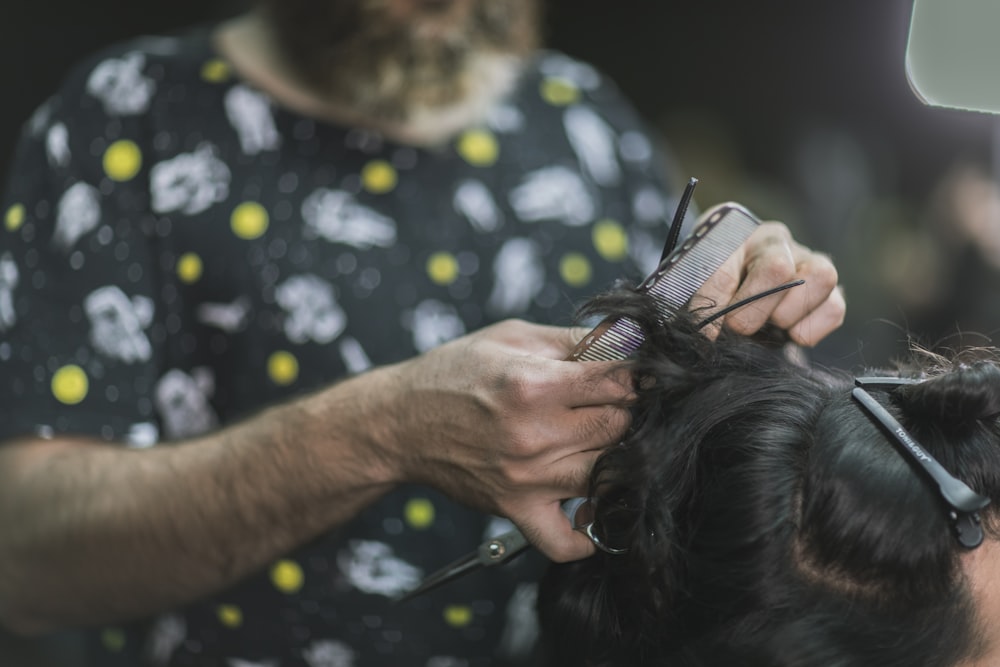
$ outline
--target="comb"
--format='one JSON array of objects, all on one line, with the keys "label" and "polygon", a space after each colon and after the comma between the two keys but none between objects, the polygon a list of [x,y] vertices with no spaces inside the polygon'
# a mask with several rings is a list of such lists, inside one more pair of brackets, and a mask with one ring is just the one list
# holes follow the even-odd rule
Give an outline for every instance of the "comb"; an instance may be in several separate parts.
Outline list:
[{"label": "comb", "polygon": [[[752,213],[738,203],[724,203],[711,208],[700,217],[694,230],[681,246],[667,256],[649,276],[637,287],[638,291],[647,293],[654,301],[661,320],[665,322],[687,303],[708,279],[742,244],[761,223]],[[639,348],[645,337],[636,321],[626,317],[605,319],[582,339],[566,359],[574,361],[624,360]]]}]

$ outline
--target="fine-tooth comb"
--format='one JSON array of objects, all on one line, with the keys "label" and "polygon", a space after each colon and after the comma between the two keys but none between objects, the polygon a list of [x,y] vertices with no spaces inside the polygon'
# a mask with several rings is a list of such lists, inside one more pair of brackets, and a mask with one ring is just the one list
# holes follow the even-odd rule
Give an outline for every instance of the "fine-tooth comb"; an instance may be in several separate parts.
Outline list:
[{"label": "fine-tooth comb", "polygon": [[[661,322],[667,321],[690,300],[708,279],[743,243],[761,222],[740,204],[726,203],[711,208],[701,216],[695,229],[682,245],[670,254],[659,265],[636,289],[653,297]],[[567,360],[589,361],[604,360],[624,360],[639,348],[645,336],[636,322],[627,317],[605,319],[580,341]]]}]

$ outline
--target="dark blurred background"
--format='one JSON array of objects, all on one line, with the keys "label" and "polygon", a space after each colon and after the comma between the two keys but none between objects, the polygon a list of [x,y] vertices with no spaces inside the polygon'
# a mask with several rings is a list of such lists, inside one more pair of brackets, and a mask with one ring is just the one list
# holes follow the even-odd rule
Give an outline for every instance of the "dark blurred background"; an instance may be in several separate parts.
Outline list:
[{"label": "dark blurred background", "polygon": [[[818,361],[848,368],[882,363],[905,352],[908,334],[928,346],[958,344],[957,332],[966,332],[962,342],[980,343],[995,329],[1000,303],[1000,202],[992,167],[997,120],[990,115],[925,107],[910,92],[903,68],[911,0],[840,0],[836,2],[621,0],[548,0],[548,44],[594,64],[613,78],[677,156],[685,174],[701,178],[696,199],[702,208],[721,200],[739,200],[763,217],[785,220],[804,243],[831,254],[840,269],[849,304],[847,325],[812,353]],[[7,0],[0,12],[0,59],[4,94],[0,114],[0,177],[4,177],[19,127],[78,59],[111,42],[140,34],[163,32],[232,15],[244,6],[237,0],[175,0],[171,2],[111,0],[29,2]],[[39,647],[0,634],[0,666],[74,665],[72,636]]]}]

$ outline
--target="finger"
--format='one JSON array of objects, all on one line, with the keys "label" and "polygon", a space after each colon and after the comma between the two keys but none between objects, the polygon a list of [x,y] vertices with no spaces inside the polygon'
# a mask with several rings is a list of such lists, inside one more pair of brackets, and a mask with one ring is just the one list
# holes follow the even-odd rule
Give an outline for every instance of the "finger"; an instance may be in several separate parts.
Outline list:
[{"label": "finger", "polygon": [[539,508],[533,508],[529,515],[523,522],[514,517],[510,517],[519,527],[527,539],[531,542],[550,559],[556,562],[566,562],[583,559],[594,554],[596,549],[590,539],[574,529],[566,516],[562,511],[559,500],[555,500]]},{"label": "finger", "polygon": [[560,385],[569,392],[566,405],[571,408],[610,405],[625,405],[635,400],[634,382],[631,368],[626,362],[566,362]]},{"label": "finger", "polygon": [[789,336],[795,342],[804,346],[810,347],[815,345],[843,323],[846,310],[846,303],[842,289],[836,288],[830,294],[825,302],[796,324],[789,331]]},{"label": "finger", "polygon": [[707,317],[717,310],[729,304],[739,287],[743,271],[743,266],[747,256],[747,243],[737,249],[701,287],[690,301],[689,310],[697,313],[700,319]]},{"label": "finger", "polygon": [[542,490],[550,497],[560,498],[583,497],[588,495],[592,470],[597,461],[603,454],[606,448],[574,452],[563,456],[542,467],[544,478],[534,485],[537,489]]},{"label": "finger", "polygon": [[[572,469],[590,471],[589,467],[598,454],[604,449],[620,442],[626,433],[631,422],[631,414],[628,409],[612,406],[578,408],[568,411],[547,422],[543,430],[536,431],[537,443],[545,443],[531,452],[537,462],[562,466],[562,476]],[[556,476],[552,471],[545,471],[545,475]],[[573,456],[586,457],[582,459],[566,459]]]},{"label": "finger", "polygon": [[631,425],[632,415],[628,408],[613,406],[575,408],[572,415],[575,423],[574,436],[578,444],[577,451],[583,451],[606,448],[621,441]]},{"label": "finger", "polygon": [[[797,273],[791,238],[786,227],[778,223],[764,223],[756,230],[747,243],[746,276],[726,306],[796,279]],[[775,294],[753,302],[725,316],[725,326],[738,333],[748,335],[756,332],[770,319],[772,314],[784,300],[801,287],[797,287],[786,292]]]},{"label": "finger", "polygon": [[782,329],[789,330],[806,318],[814,311],[825,304],[830,296],[837,288],[838,274],[832,262],[827,256],[810,251],[803,247],[799,246],[793,250],[797,256],[795,278],[805,280],[805,284],[788,291],[771,313],[770,320]]}]

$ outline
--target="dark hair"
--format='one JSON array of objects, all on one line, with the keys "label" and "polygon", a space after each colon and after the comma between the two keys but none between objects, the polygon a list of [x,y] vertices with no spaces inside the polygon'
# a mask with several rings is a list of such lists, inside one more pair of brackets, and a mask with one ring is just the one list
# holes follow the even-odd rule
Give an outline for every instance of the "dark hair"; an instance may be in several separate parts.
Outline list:
[{"label": "dark hair", "polygon": [[[692,316],[682,316],[663,327],[643,295],[624,289],[591,303],[591,310],[633,317],[648,336],[634,363],[639,397],[630,434],[600,458],[590,478],[599,528],[611,546],[628,548],[626,555],[598,554],[583,561],[552,566],[541,586],[539,608],[549,665],[610,666],[948,667],[981,651],[983,642],[968,584],[959,565],[961,552],[938,492],[851,398],[852,374],[794,364],[774,347],[723,333],[715,343],[701,335]],[[994,360],[967,356],[950,363],[925,356],[904,373],[930,377],[917,385],[869,390],[945,468],[996,504],[1000,497],[1000,369]],[[994,515],[986,515],[987,537],[997,535]]]}]

